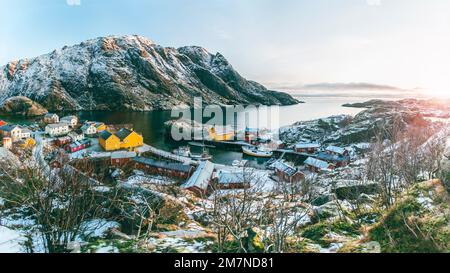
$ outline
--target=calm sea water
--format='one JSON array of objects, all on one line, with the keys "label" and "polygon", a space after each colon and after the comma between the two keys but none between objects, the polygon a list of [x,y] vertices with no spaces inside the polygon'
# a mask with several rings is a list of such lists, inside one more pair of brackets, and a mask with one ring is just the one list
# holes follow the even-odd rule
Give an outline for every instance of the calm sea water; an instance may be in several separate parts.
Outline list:
[{"label": "calm sea water", "polygon": [[[322,97],[311,97],[300,99],[306,103],[290,106],[280,107],[276,109],[271,108],[251,114],[251,117],[240,117],[236,123],[237,127],[241,129],[245,127],[245,121],[250,122],[250,124],[256,124],[255,117],[259,114],[259,123],[260,127],[270,127],[275,128],[290,125],[298,121],[302,121],[326,117],[341,114],[355,115],[363,109],[342,107],[342,104],[348,103],[363,102],[367,100],[362,98]],[[164,123],[169,120],[173,119],[170,111],[132,112],[98,112],[83,112],[79,113],[80,119],[85,120],[92,120],[104,122],[108,124],[117,123],[130,123],[134,124],[134,129],[144,135],[145,142],[156,147],[168,150],[176,149],[179,144],[173,142],[166,139],[165,132]],[[213,156],[213,161],[222,164],[229,164],[236,159],[245,159],[249,160],[251,165],[256,166],[260,166],[264,163],[265,159],[257,159],[244,156],[239,152],[226,151],[215,149],[208,150]],[[275,121],[266,120],[270,114]],[[200,152],[198,148],[191,148],[193,152]],[[269,122],[273,126],[267,126]]]},{"label": "calm sea water", "polygon": [[[239,118],[235,125],[240,129],[245,128],[246,121],[253,125],[259,124],[260,127],[265,127],[273,129],[284,126],[290,125],[298,121],[303,121],[331,116],[341,114],[355,115],[364,109],[343,107],[342,104],[349,103],[363,102],[368,100],[368,98],[358,97],[300,97],[298,98],[306,103],[291,106],[273,107],[255,112],[249,116]],[[108,124],[124,124],[129,123],[134,124],[134,129],[144,135],[145,142],[156,147],[168,150],[176,148],[179,144],[169,141],[165,137],[165,132],[164,123],[172,118],[170,111],[132,112],[113,112],[87,111],[76,113],[81,120],[87,120],[104,122]],[[210,153],[214,156],[214,161],[218,163],[229,164],[234,160],[243,158],[242,153],[226,151],[214,149],[210,149]],[[251,158],[244,158],[249,160],[256,165],[260,165],[265,160],[258,160]],[[30,120],[10,119],[10,122],[26,123],[30,122]],[[192,152],[197,152],[194,147]]]}]

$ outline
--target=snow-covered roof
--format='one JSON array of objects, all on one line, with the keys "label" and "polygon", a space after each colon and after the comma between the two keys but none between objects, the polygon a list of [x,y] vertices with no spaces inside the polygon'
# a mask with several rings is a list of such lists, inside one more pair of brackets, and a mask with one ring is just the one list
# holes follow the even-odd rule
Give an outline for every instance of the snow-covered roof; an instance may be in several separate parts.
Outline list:
[{"label": "snow-covered roof", "polygon": [[335,146],[330,145],[330,147],[329,145],[326,149],[326,151],[328,151],[339,154],[341,155],[345,153],[346,150],[343,148]]},{"label": "snow-covered roof", "polygon": [[297,169],[289,165],[282,161],[277,161],[272,164],[272,165],[275,169],[283,172],[290,176],[291,176],[297,173]]},{"label": "snow-covered roof", "polygon": [[304,164],[308,165],[321,169],[328,169],[329,165],[330,164],[326,162],[318,159],[316,159],[312,157],[308,157],[304,163]]},{"label": "snow-covered roof", "polygon": [[206,190],[208,186],[214,170],[214,165],[212,162],[208,161],[204,161],[199,164],[199,165],[196,170],[193,174],[181,187],[186,189],[189,188],[195,187],[204,190]]},{"label": "snow-covered roof", "polygon": [[11,124],[7,125],[5,125],[0,127],[0,130],[3,131],[9,132],[12,131],[18,127],[20,129],[21,129],[20,126]]},{"label": "snow-covered roof", "polygon": [[229,184],[244,183],[245,181],[244,173],[242,171],[238,172],[231,172],[220,170],[217,174],[217,182],[220,184]]},{"label": "snow-covered roof", "polygon": [[118,151],[116,152],[112,152],[111,157],[111,159],[116,159],[133,158],[137,156],[138,155],[134,152],[122,151]]},{"label": "snow-covered roof", "polygon": [[191,171],[192,166],[179,163],[176,163],[164,161],[160,161],[148,158],[142,157],[137,157],[133,158],[133,161],[138,163],[150,166],[163,169],[170,170],[187,173]]},{"label": "snow-covered roof", "polygon": [[316,143],[299,143],[295,145],[295,148],[298,149],[303,149],[316,148],[320,148],[320,144]]},{"label": "snow-covered roof", "polygon": [[21,127],[22,133],[31,133],[33,132],[29,129],[25,127]]},{"label": "snow-covered roof", "polygon": [[52,128],[68,127],[68,124],[66,123],[58,123],[54,124],[51,124],[47,125],[47,127]]}]

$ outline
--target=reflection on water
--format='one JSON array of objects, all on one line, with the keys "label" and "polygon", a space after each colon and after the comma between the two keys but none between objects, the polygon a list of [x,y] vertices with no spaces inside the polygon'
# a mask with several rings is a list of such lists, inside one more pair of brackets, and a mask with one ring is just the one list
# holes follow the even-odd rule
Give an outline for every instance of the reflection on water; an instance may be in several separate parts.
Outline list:
[{"label": "reflection on water", "polygon": [[[342,107],[342,104],[349,103],[364,102],[368,98],[340,97],[307,97],[309,98],[299,98],[307,103],[290,106],[279,107],[278,111],[267,112],[261,111],[259,121],[260,127],[266,127],[268,115],[272,120],[271,125],[275,124],[276,128],[293,124],[298,121],[308,120],[326,117],[339,114],[344,114],[355,115],[363,109]],[[80,120],[87,120],[104,122],[107,124],[125,124],[129,123],[134,124],[134,129],[144,135],[145,142],[156,147],[170,151],[179,145],[165,139],[165,132],[164,123],[172,118],[170,111],[132,112],[111,112],[89,111],[78,113]],[[214,149],[210,149],[210,153],[214,156],[214,162],[225,164],[229,164],[236,159],[242,159],[242,153]],[[245,117],[238,115],[237,127],[241,129],[245,127]],[[244,158],[251,160],[255,165],[265,161],[260,159]],[[7,121],[24,123],[29,121],[17,119],[11,120]],[[193,147],[193,152],[198,152],[197,148]],[[254,114],[249,116],[255,117]],[[207,117],[204,121],[208,121]]]},{"label": "reflection on water", "polygon": [[[178,144],[167,140],[165,137],[165,132],[164,123],[172,118],[170,111],[132,112],[79,112],[80,120],[91,120],[104,122],[108,124],[119,123],[123,124],[128,123],[134,124],[135,130],[143,134],[146,142],[151,145],[170,151],[178,147]],[[277,124],[278,127],[290,125],[298,121],[310,120],[340,114],[344,114],[355,115],[363,109],[342,107],[342,104],[348,103],[362,102],[366,100],[362,98],[350,98],[334,97],[332,98],[316,97],[301,99],[307,103],[290,106],[279,107],[278,114],[278,119],[275,123],[272,120],[271,124]],[[215,149],[209,149],[210,154],[214,157],[213,161],[218,163],[229,164],[236,159],[243,159],[242,153]],[[259,121],[261,127],[267,127],[267,112],[261,111]],[[241,129],[245,127],[245,116],[238,115],[237,127]],[[249,160],[251,165],[260,165],[267,160],[244,157]],[[192,152],[196,153],[200,152],[200,148],[196,147],[192,147]],[[254,114],[249,116],[256,117]],[[204,121],[208,121],[207,117]],[[272,112],[277,114],[277,111]]]}]

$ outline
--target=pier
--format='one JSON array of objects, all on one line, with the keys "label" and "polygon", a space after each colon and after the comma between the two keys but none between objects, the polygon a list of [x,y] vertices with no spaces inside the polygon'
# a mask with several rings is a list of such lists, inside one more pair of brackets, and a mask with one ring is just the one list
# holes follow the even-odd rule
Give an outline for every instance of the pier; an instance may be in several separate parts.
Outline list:
[{"label": "pier", "polygon": [[191,159],[191,158],[180,156],[164,150],[159,149],[155,147],[145,144],[145,152],[151,153],[153,155],[163,158],[168,159],[190,165],[198,165],[199,163],[200,162]]}]

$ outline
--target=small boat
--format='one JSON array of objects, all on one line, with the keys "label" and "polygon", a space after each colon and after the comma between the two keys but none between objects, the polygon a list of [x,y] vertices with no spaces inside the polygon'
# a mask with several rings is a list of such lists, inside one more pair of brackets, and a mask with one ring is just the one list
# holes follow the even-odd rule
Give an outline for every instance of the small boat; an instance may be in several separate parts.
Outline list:
[{"label": "small boat", "polygon": [[179,147],[179,148],[174,150],[173,153],[176,155],[186,157],[190,157],[191,154],[190,149],[188,146],[182,146],[184,147]]},{"label": "small boat", "polygon": [[191,153],[190,148],[189,146],[185,146],[177,148],[173,152],[174,154],[179,156],[191,158],[191,159],[199,161],[210,160],[212,159],[212,156],[210,155],[205,151],[204,151],[200,154],[195,154]]},{"label": "small boat", "polygon": [[197,161],[202,161],[211,160],[213,157],[207,153],[203,153],[201,154],[192,154],[191,153],[190,158]]},{"label": "small boat", "polygon": [[260,147],[253,146],[249,146],[247,147],[242,147],[243,153],[247,155],[255,157],[268,158],[272,157],[273,153],[273,152]]}]

